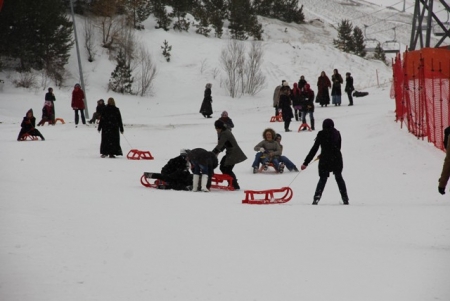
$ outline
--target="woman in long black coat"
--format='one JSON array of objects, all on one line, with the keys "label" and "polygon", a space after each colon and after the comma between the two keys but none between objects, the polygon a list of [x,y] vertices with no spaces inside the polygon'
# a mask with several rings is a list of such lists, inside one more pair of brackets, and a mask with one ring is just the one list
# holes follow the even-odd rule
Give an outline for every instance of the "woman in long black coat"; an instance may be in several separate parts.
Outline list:
[{"label": "woman in long black coat", "polygon": [[204,98],[199,112],[206,118],[212,118],[211,114],[213,113],[212,106],[212,98],[211,94],[212,94],[211,90],[212,84],[207,82],[204,93]]},{"label": "woman in long black coat", "polygon": [[107,104],[107,105],[103,111],[98,127],[98,132],[102,131],[102,136],[100,149],[101,157],[103,158],[109,155],[110,158],[115,158],[116,155],[123,155],[120,144],[120,133],[123,134],[124,130],[120,110],[115,106],[115,102],[113,98],[109,98]]},{"label": "woman in long black coat", "polygon": [[321,151],[318,170],[320,178],[315,192],[313,205],[317,205],[320,200],[330,172],[333,172],[344,204],[347,205],[349,200],[345,182],[342,176],[343,164],[343,160],[341,152],[341,136],[339,131],[334,128],[334,122],[330,119],[325,119],[323,123],[323,130],[319,131],[316,138],[313,146],[305,159],[301,169],[304,170],[312,160],[320,147]]},{"label": "woman in long black coat", "polygon": [[287,82],[283,82],[283,86],[280,90],[280,94],[279,107],[282,111],[282,115],[284,123],[285,132],[290,132],[293,131],[288,128],[291,122],[291,120],[294,116],[292,111],[290,95],[291,91]]},{"label": "woman in long black coat", "polygon": [[316,103],[319,103],[323,108],[324,104],[326,107],[330,102],[329,89],[331,86],[331,82],[329,78],[327,76],[323,70],[318,78],[317,87],[318,87],[317,94]]}]

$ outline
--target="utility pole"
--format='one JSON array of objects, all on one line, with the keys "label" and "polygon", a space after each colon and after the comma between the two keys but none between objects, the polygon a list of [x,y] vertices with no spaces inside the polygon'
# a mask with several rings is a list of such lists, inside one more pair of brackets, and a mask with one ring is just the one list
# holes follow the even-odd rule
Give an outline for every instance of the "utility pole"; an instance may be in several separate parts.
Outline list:
[{"label": "utility pole", "polygon": [[85,110],[85,116],[88,120],[89,118],[88,107],[87,103],[86,90],[84,84],[82,68],[80,55],[79,46],[77,35],[76,24],[74,13],[73,4],[73,0],[70,0],[71,11],[73,22],[74,34],[76,45],[77,56],[79,69],[79,73],[81,86],[85,96],[84,98]]}]

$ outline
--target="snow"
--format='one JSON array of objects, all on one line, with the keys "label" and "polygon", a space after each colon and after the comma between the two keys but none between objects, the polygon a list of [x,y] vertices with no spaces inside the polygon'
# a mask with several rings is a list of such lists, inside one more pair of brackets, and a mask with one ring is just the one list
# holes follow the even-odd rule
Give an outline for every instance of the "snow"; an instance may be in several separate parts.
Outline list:
[{"label": "snow", "polygon": [[[380,63],[337,52],[329,42],[335,33],[329,23],[294,25],[263,18],[265,55],[263,68],[268,84],[257,96],[231,99],[221,85],[222,75],[213,78],[213,68],[219,68],[219,56],[228,39],[206,38],[198,35],[154,30],[152,19],[145,23],[146,30],[138,33],[154,57],[159,69],[152,96],[138,97],[104,92],[114,64],[100,46],[94,63],[83,62],[90,115],[95,111],[96,99],[114,97],[122,113],[126,129],[120,143],[125,154],[131,149],[149,150],[156,160],[101,159],[99,154],[100,136],[93,125],[75,127],[70,102],[72,83],[79,82],[75,50],[68,66],[72,75],[66,87],[55,89],[57,115],[67,123],[40,127],[46,141],[16,142],[22,118],[30,107],[39,121],[46,89],[14,89],[12,82],[17,74],[10,72],[0,73],[6,84],[0,94],[0,155],[4,160],[0,168],[0,299],[5,301],[154,300],[174,301],[179,300],[293,300],[400,301],[449,300],[450,242],[450,201],[437,193],[437,183],[445,154],[425,141],[410,134],[395,121],[393,100],[389,98],[391,69]],[[370,92],[368,97],[354,99],[355,105],[348,108],[346,94],[341,107],[315,108],[316,129],[320,129],[324,118],[332,118],[343,139],[344,175],[351,205],[342,206],[334,177],[330,177],[319,206],[310,206],[318,178],[316,162],[299,172],[252,174],[253,148],[261,139],[265,127],[272,127],[283,136],[284,154],[300,167],[318,132],[297,132],[298,122],[292,121],[290,134],[283,132],[283,123],[270,123],[273,88],[284,78],[293,84],[303,73],[314,89],[317,77],[323,69],[330,76],[334,68],[353,74],[356,89]],[[242,190],[231,192],[214,190],[208,193],[157,190],[143,187],[138,180],[144,171],[158,171],[183,148],[214,148],[218,137],[212,123],[226,109],[236,125],[232,132],[249,159],[234,168]],[[293,200],[283,205],[243,205],[244,190],[262,190],[290,186],[294,192]],[[206,82],[212,82],[214,119],[205,119],[198,113]],[[356,14],[352,6],[340,11],[340,3],[327,1],[328,9],[321,13],[328,19],[335,10],[344,17]],[[159,49],[165,39],[173,46],[171,63],[166,63]],[[380,9],[358,1],[365,10]]]}]

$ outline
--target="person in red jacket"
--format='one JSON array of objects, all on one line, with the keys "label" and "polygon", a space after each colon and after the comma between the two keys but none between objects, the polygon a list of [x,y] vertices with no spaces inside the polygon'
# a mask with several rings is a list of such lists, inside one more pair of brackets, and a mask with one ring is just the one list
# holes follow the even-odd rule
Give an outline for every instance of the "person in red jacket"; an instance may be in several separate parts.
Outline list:
[{"label": "person in red jacket", "polygon": [[79,122],[79,116],[78,112],[80,112],[83,125],[84,124],[86,124],[85,115],[84,117],[85,102],[84,104],[85,95],[79,83],[75,84],[74,89],[72,93],[72,99],[71,106],[72,108],[75,112],[75,124],[77,128],[77,126]]}]

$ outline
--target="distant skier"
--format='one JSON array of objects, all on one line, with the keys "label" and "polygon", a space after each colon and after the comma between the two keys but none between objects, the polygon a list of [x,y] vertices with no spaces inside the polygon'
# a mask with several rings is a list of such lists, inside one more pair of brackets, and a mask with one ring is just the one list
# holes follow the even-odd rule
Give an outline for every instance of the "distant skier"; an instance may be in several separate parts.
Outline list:
[{"label": "distant skier", "polygon": [[341,151],[341,136],[339,131],[334,128],[334,122],[330,119],[325,119],[323,122],[323,130],[319,131],[315,140],[315,143],[306,157],[302,166],[301,167],[302,170],[306,169],[308,165],[312,160],[320,147],[321,151],[318,170],[320,179],[317,185],[312,204],[317,205],[320,200],[330,172],[333,172],[341,194],[344,205],[349,205],[349,200],[345,182],[342,176],[343,162]]}]

